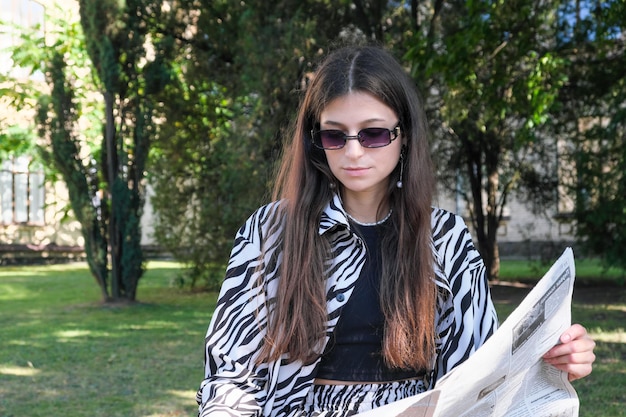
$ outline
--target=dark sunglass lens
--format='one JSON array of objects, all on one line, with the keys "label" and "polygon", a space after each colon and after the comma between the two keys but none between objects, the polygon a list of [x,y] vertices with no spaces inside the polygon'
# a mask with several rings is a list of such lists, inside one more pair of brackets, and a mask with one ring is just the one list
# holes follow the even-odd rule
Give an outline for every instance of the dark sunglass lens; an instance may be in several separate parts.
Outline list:
[{"label": "dark sunglass lens", "polygon": [[359,131],[360,140],[361,144],[365,147],[382,147],[388,145],[390,142],[390,130],[383,128],[367,128]]},{"label": "dark sunglass lens", "polygon": [[320,141],[323,148],[328,149],[335,149],[343,147],[345,144],[345,136],[343,132],[338,130],[324,130],[319,132]]}]

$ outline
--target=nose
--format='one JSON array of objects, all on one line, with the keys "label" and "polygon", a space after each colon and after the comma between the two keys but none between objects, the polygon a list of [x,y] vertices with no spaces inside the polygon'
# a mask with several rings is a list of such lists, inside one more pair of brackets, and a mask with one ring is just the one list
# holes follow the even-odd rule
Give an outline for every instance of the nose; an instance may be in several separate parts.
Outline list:
[{"label": "nose", "polygon": [[354,135],[350,136],[346,136],[346,142],[343,149],[346,156],[353,158],[359,157],[364,153],[365,149],[361,144],[358,139],[358,135]]}]

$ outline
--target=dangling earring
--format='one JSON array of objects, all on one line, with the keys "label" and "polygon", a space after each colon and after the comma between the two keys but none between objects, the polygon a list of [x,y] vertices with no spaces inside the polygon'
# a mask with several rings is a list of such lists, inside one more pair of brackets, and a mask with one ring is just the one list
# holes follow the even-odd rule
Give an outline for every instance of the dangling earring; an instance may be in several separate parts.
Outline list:
[{"label": "dangling earring", "polygon": [[400,166],[400,174],[399,179],[396,184],[396,188],[401,189],[403,186],[403,177],[404,161],[405,147],[403,146],[400,156],[400,162],[399,160]]}]

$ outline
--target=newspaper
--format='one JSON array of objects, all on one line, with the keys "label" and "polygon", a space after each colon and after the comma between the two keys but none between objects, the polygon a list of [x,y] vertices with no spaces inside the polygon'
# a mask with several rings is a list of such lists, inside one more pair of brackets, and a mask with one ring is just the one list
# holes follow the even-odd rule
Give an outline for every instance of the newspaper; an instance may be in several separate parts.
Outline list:
[{"label": "newspaper", "polygon": [[487,417],[538,417],[578,417],[579,401],[566,373],[544,363],[542,356],[559,341],[559,336],[571,325],[571,303],[575,272],[574,260],[572,250],[568,248],[488,341],[467,360],[443,377],[432,390],[359,414],[363,417]]}]

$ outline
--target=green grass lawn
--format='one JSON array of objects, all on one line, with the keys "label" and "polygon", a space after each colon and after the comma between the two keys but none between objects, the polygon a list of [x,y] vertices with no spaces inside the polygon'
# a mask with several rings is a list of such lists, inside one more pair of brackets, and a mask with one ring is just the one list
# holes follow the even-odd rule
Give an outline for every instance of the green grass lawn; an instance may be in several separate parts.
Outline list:
[{"label": "green grass lawn", "polygon": [[203,375],[202,362],[204,333],[214,307],[215,293],[194,294],[176,289],[168,284],[178,271],[176,264],[151,262],[148,271],[141,281],[138,293],[139,304],[125,307],[107,307],[100,303],[98,286],[82,264],[45,267],[0,268],[0,325],[2,332],[0,347],[0,417],[66,416],[71,417],[134,417],[194,416],[197,409],[194,400],[195,391]]},{"label": "green grass lawn", "polygon": [[[581,404],[580,416],[606,416],[626,416],[626,296],[622,295],[620,303],[574,303],[572,315],[573,321],[582,323],[586,325],[597,343],[595,351],[597,357],[592,374],[588,377],[574,382],[574,386],[578,392]],[[626,292],[622,287],[622,293]]]},{"label": "green grass lawn", "polygon": [[[83,264],[0,268],[0,417],[156,417],[196,415],[195,391],[203,375],[203,339],[215,302],[215,293],[191,293],[171,285],[179,270],[177,263],[149,262],[147,275],[140,282],[137,305],[115,307],[101,305],[97,285]],[[626,416],[626,331],[626,288],[613,286],[604,296],[582,297],[584,289],[576,289],[573,316],[575,321],[585,324],[597,340],[597,364],[591,377],[574,383],[581,400],[581,416]],[[512,311],[516,302],[501,296],[496,302],[501,321]]]},{"label": "green grass lawn", "polygon": [[[598,259],[575,259],[576,277],[577,284],[590,285],[611,285],[624,286],[626,283],[626,271],[615,268],[604,268]],[[502,261],[499,279],[506,281],[517,281],[534,282],[550,269],[551,263],[538,261],[516,260],[507,260]]]}]

